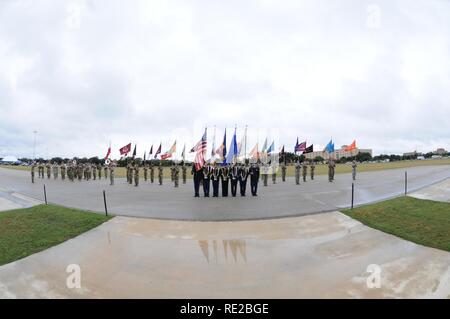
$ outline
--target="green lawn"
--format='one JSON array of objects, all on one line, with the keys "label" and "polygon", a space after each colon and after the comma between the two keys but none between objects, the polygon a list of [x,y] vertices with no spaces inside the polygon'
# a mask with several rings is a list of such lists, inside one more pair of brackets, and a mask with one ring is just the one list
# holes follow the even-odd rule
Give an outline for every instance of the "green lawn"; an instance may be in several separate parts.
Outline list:
[{"label": "green lawn", "polygon": [[54,205],[41,205],[30,208],[0,212],[0,265],[6,264],[46,249],[63,242],[95,227],[112,218],[79,210],[66,208]]},{"label": "green lawn", "polygon": [[450,251],[450,203],[437,202],[428,200],[423,200],[410,197],[401,197],[374,204],[359,207],[352,210],[348,209],[341,212],[359,221],[368,226],[413,242],[419,244],[444,250]]}]

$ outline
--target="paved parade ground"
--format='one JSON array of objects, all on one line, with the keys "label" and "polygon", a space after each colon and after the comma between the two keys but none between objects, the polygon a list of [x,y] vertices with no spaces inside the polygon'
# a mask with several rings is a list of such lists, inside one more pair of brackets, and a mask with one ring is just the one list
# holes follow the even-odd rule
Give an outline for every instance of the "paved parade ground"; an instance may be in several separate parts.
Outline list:
[{"label": "paved parade ground", "polygon": [[[155,220],[139,218],[117,217],[75,238],[36,254],[0,267],[0,298],[450,298],[450,256],[448,252],[422,246],[370,228],[338,212],[332,212],[292,218],[224,223]],[[65,283],[69,275],[66,270],[70,264],[79,265],[81,270],[81,289],[69,289]],[[377,264],[381,270],[381,288],[369,288],[366,282],[370,274],[368,266]]]},{"label": "paved parade ground", "polygon": [[[193,198],[193,181],[189,178],[186,185],[180,184],[180,188],[175,188],[170,180],[166,179],[162,186],[141,180],[139,188],[128,184],[125,179],[117,178],[114,186],[109,186],[109,179],[74,182],[49,179],[37,179],[35,184],[30,183],[30,172],[0,168],[0,186],[5,192],[22,194],[43,201],[43,184],[45,183],[49,202],[65,206],[100,212],[105,212],[102,191],[106,190],[108,209],[111,214],[117,215],[163,219],[215,221],[262,219],[303,215],[334,210],[351,206],[351,186],[352,182],[350,174],[337,174],[334,183],[329,183],[326,176],[317,176],[315,180],[295,185],[294,178],[288,178],[284,184],[279,176],[275,185],[269,180],[269,186],[263,187],[260,179],[257,197],[251,197],[249,183],[246,197],[209,198]],[[394,169],[382,171],[358,173],[355,185],[355,205],[387,199],[404,193],[405,169]],[[408,190],[413,191],[440,181],[450,177],[450,167],[445,165],[439,166],[425,166],[408,168]]]},{"label": "paved parade ground", "polygon": [[[416,244],[368,227],[338,212],[333,212],[278,219],[228,222],[224,223],[165,220],[119,216],[83,234],[48,249],[0,267],[0,298],[292,298],[450,298],[450,256],[448,252]],[[296,187],[292,180],[263,188],[258,198],[192,198],[192,183],[175,190],[167,180],[163,187],[143,183],[137,190],[120,179],[115,187],[108,187],[106,181],[72,183],[46,180],[50,201],[102,211],[101,199],[96,197],[105,188],[108,192],[114,213],[151,217],[193,219],[221,219],[216,216],[239,219],[282,216],[287,214],[306,214],[346,204],[350,175],[336,175],[336,183],[330,184],[322,178]],[[41,198],[41,182],[31,185],[28,174],[20,171],[0,169],[0,210],[33,206],[40,202],[32,197]],[[386,171],[360,174],[357,183],[358,203],[394,196],[403,192],[404,170]],[[448,167],[409,168],[410,190],[422,188],[410,195],[415,197],[450,201],[449,180],[438,181],[450,176]],[[70,289],[67,285],[67,267],[73,264],[79,265],[81,270],[81,289]],[[375,290],[367,285],[370,265],[379,266],[381,271],[381,286]],[[213,214],[207,214],[207,209],[213,209]]]}]

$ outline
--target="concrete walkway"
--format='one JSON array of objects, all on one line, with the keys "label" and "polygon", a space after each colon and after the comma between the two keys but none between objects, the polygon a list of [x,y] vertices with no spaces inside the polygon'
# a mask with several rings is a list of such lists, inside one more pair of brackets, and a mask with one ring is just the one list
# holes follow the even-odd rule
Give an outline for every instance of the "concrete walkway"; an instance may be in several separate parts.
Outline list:
[{"label": "concrete walkway", "polygon": [[441,182],[424,188],[414,192],[408,195],[419,199],[424,199],[445,202],[450,202],[450,178]]},{"label": "concrete walkway", "polygon": [[34,206],[42,203],[42,201],[35,199],[31,197],[8,190],[9,189],[0,188],[0,212],[3,211],[22,208],[26,208]]},{"label": "concrete walkway", "polygon": [[[421,246],[369,228],[337,212],[274,220],[234,222],[184,222],[118,217],[76,238],[42,252],[0,267],[0,298],[283,298],[450,298],[450,253]],[[78,264],[81,268],[81,289],[70,289],[65,285],[69,274],[65,271],[69,264]],[[370,273],[366,271],[371,263],[381,266],[381,288],[368,288],[366,282]]]},{"label": "concrete walkway", "polygon": [[[43,200],[43,184],[46,184],[48,198],[50,202],[66,206],[100,212],[104,211],[102,191],[106,189],[109,212],[117,215],[166,219],[213,221],[244,220],[297,216],[320,212],[337,210],[350,205],[352,180],[350,174],[337,174],[335,183],[329,183],[324,176],[318,176],[315,181],[309,181],[296,186],[293,178],[289,178],[283,183],[279,177],[276,185],[270,183],[268,187],[259,186],[259,197],[249,196],[249,185],[247,191],[248,197],[224,198],[193,198],[192,180],[176,189],[169,180],[165,180],[162,186],[141,181],[141,186],[135,187],[127,184],[124,179],[116,179],[116,186],[109,186],[108,180],[73,182],[49,179],[37,180],[36,184],[31,184],[29,172],[0,168],[0,186],[13,192],[25,194],[31,197]],[[392,197],[404,193],[404,170],[395,169],[382,171],[360,173],[355,184],[355,205],[362,204]],[[424,166],[408,168],[409,191],[413,191],[450,177],[450,166]]]}]

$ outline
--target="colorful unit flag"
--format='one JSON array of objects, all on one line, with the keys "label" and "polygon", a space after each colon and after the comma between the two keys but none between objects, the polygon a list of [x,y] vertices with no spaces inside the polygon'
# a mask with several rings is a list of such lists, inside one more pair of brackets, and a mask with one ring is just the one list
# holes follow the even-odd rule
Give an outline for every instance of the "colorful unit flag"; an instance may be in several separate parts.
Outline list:
[{"label": "colorful unit flag", "polygon": [[221,160],[225,160],[227,150],[226,145],[226,128],[225,131],[223,141],[221,145],[220,145],[215,152],[215,154],[219,155]]},{"label": "colorful unit flag", "polygon": [[120,148],[119,152],[120,150],[120,155],[127,155],[131,150],[131,143],[129,143],[129,144],[121,148]]},{"label": "colorful unit flag", "polygon": [[267,155],[268,153],[270,155],[274,150],[275,146],[274,148],[274,140],[268,149],[267,151]]},{"label": "colorful unit flag", "polygon": [[107,153],[104,159],[106,159],[104,160],[108,159],[111,153],[111,146],[109,146]]},{"label": "colorful unit flag", "polygon": [[236,128],[232,139],[232,140],[230,144],[230,149],[228,153],[224,162],[224,164],[232,164],[235,158],[238,154],[238,149],[236,135]]},{"label": "colorful unit flag", "polygon": [[168,158],[172,157],[172,156],[176,151],[176,141],[175,141],[171,148],[167,152],[162,155],[161,154],[161,159],[164,160]]},{"label": "colorful unit flag", "polygon": [[330,141],[325,148],[325,151],[329,153],[333,153],[335,149],[334,148],[334,144],[332,140],[330,140]]},{"label": "colorful unit flag", "polygon": [[137,153],[136,154],[137,149],[137,145],[135,145],[134,152],[133,150],[132,158],[136,158],[135,157]]},{"label": "colorful unit flag", "polygon": [[313,144],[311,145],[305,149],[306,150],[302,153],[305,154],[314,152],[313,148]]},{"label": "colorful unit flag", "polygon": [[185,160],[185,150],[186,146],[184,143],[184,145],[181,156],[183,163]]},{"label": "colorful unit flag", "polygon": [[354,140],[351,145],[347,146],[344,150],[347,152],[348,152],[352,151],[356,149],[356,140]]},{"label": "colorful unit flag", "polygon": [[160,155],[162,148],[162,143],[160,143],[160,145],[156,152],[155,153],[154,159],[156,159],[159,153]]},{"label": "colorful unit flag", "polygon": [[267,145],[267,138],[266,138],[262,148],[261,153],[264,153],[262,154],[266,153]]},{"label": "colorful unit flag", "polygon": [[251,158],[258,161],[259,159],[258,143],[257,143],[250,153],[250,158]]},{"label": "colorful unit flag", "polygon": [[153,154],[153,145],[152,145],[149,152],[149,158],[150,156],[151,155]]}]

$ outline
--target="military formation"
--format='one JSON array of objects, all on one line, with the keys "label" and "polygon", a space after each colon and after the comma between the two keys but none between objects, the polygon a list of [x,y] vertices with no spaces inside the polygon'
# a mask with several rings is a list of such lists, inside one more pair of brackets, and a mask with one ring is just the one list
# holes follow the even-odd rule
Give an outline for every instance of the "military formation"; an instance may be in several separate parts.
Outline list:
[{"label": "military formation", "polygon": [[[202,188],[204,197],[229,197],[236,197],[239,191],[240,196],[246,196],[248,183],[250,186],[250,192],[252,196],[257,196],[258,184],[261,177],[264,186],[268,186],[268,180],[270,175],[273,184],[277,184],[277,168],[269,163],[238,163],[225,165],[207,162],[201,168],[192,163],[191,172],[194,184],[194,197],[200,197],[200,187]],[[31,182],[35,183],[35,172],[38,171],[38,179],[56,179],[60,177],[63,181],[67,179],[72,182],[86,180],[84,181],[110,179],[110,185],[114,185],[117,162],[108,160],[103,165],[91,163],[78,163],[74,160],[60,164],[48,162],[34,162],[31,166]],[[128,184],[138,187],[140,183],[140,174],[142,169],[144,181],[154,183],[156,172],[159,185],[163,185],[164,177],[164,168],[161,162],[157,165],[147,162],[142,165],[136,161],[129,161],[126,167],[126,176]],[[316,165],[314,161],[303,160],[303,162],[297,161],[294,165],[295,184],[300,185],[301,179],[305,184],[309,174],[310,180],[314,181]],[[187,168],[184,162],[180,165],[175,162],[170,167],[170,177],[174,187],[179,188],[181,178],[183,184],[186,184],[187,176]],[[330,158],[327,162],[328,172],[328,180],[331,184],[334,180],[336,163]],[[286,182],[287,167],[286,163],[282,162],[280,168],[282,182]],[[352,179],[356,180],[357,164],[355,160],[351,163]]]},{"label": "military formation", "polygon": [[75,160],[71,162],[63,162],[62,164],[46,162],[34,162],[31,166],[31,180],[33,184],[35,181],[35,176],[36,168],[38,171],[38,178],[43,179],[46,177],[51,180],[53,174],[53,179],[58,179],[60,174],[62,180],[66,180],[66,178],[72,182],[86,180],[86,181],[93,180],[101,180],[102,178],[107,179],[109,174],[111,186],[114,184],[114,171],[117,164],[114,160],[104,164],[105,165],[89,163],[77,163]]}]

